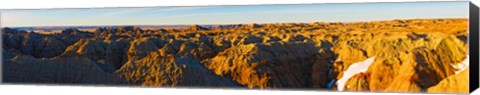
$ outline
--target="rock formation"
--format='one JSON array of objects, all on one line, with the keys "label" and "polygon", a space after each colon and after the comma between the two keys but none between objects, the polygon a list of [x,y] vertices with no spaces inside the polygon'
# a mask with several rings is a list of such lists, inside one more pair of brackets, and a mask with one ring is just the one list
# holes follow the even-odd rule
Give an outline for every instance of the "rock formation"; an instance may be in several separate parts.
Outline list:
[{"label": "rock formation", "polygon": [[297,23],[250,24],[214,25],[193,25],[185,28],[145,29],[135,26],[100,27],[94,31],[87,32],[74,28],[69,28],[57,33],[39,33],[8,28],[2,28],[3,83],[64,83],[128,85],[150,87],[232,87],[257,89],[294,88],[352,91],[398,92],[468,93],[468,52],[467,48],[468,30],[468,19],[410,19],[405,20],[374,21],[349,23],[329,22]]}]

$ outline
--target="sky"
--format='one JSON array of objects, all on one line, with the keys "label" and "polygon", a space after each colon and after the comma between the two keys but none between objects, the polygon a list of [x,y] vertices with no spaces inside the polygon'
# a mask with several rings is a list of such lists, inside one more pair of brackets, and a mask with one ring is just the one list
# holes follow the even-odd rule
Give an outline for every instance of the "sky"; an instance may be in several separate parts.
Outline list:
[{"label": "sky", "polygon": [[380,20],[403,19],[430,18],[468,18],[468,2],[463,1],[459,2],[428,2],[406,3],[368,3],[346,4],[316,4],[282,5],[254,5],[232,6],[194,6],[172,7],[150,7],[128,8],[95,8],[73,9],[54,9],[20,10],[0,10],[0,27],[7,27],[43,26],[71,26],[94,25],[170,25],[209,24],[236,24],[259,23],[270,23],[303,22],[307,23],[312,22],[350,22]]}]

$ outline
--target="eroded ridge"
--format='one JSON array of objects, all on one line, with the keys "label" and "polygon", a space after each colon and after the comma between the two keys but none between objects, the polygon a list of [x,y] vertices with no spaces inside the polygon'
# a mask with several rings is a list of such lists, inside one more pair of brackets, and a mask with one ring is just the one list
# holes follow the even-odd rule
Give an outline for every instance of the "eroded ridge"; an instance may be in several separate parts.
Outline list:
[{"label": "eroded ridge", "polygon": [[344,23],[328,23],[324,22],[306,23],[250,24],[205,26],[195,25],[185,28],[174,28],[142,29],[136,26],[102,27],[92,31],[83,31],[73,28],[64,30],[60,32],[44,33],[26,31],[7,28],[2,28],[3,44],[2,50],[3,60],[3,82],[12,83],[69,83],[123,85],[134,85],[148,87],[232,87],[265,89],[286,88],[324,89],[347,91],[434,92],[468,92],[468,60],[467,51],[468,19],[412,19],[408,20],[398,20]]}]

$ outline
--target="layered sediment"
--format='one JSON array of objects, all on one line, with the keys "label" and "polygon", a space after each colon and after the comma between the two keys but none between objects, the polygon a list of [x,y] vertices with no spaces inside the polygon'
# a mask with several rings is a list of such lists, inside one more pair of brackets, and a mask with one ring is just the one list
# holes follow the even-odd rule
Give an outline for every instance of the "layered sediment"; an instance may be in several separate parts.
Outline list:
[{"label": "layered sediment", "polygon": [[251,24],[239,25],[220,25],[209,27],[197,25],[182,29],[171,29],[143,30],[137,26],[103,27],[91,32],[74,29],[66,29],[59,33],[53,33],[43,34],[9,28],[2,28],[3,82],[10,83],[69,83],[92,84],[127,85],[150,87],[233,87],[259,89],[294,88],[351,91],[400,92],[435,92],[468,93],[468,58],[467,53],[468,19],[411,19],[409,20],[398,20],[346,23],[328,23],[324,22],[306,23]]}]

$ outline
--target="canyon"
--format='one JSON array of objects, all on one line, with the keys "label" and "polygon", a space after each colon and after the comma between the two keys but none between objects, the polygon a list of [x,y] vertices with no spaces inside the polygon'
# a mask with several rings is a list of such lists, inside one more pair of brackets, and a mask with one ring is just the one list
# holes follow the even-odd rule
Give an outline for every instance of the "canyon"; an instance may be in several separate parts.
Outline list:
[{"label": "canyon", "polygon": [[93,31],[84,31],[74,28],[65,29],[60,32],[50,33],[39,33],[11,28],[2,28],[2,82],[13,83],[79,84],[154,87],[202,87],[225,88],[266,89],[298,89],[352,91],[397,92],[468,93],[468,76],[469,72],[468,63],[468,19],[458,18],[443,18],[441,19],[413,19],[374,21],[349,23],[331,22],[297,23],[248,24],[236,25],[217,25],[209,27],[198,25],[192,25],[186,28],[176,29],[167,28],[149,29],[144,29],[134,26],[104,27],[98,28]]}]

